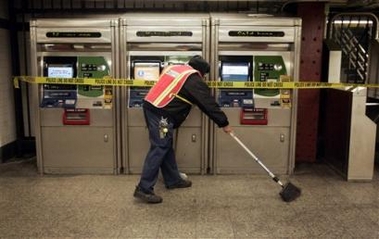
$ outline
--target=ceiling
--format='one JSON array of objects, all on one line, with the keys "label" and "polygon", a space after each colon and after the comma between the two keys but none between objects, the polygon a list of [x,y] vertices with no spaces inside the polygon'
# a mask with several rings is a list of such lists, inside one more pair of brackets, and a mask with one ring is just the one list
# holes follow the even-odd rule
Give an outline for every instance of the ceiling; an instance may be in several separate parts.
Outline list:
[{"label": "ceiling", "polygon": [[257,13],[262,13],[277,14],[291,12],[295,11],[297,5],[308,2],[322,2],[326,4],[330,12],[360,11],[379,12],[379,0],[296,0],[258,0],[254,1],[242,0],[208,0],[204,1],[196,0],[31,0],[27,1],[21,0],[8,0],[14,12],[19,13],[38,14],[61,13],[68,10],[72,13],[102,13],[104,12],[109,13],[135,11],[165,11],[170,12],[174,11],[181,12],[210,12],[214,11],[231,12],[239,11]]}]

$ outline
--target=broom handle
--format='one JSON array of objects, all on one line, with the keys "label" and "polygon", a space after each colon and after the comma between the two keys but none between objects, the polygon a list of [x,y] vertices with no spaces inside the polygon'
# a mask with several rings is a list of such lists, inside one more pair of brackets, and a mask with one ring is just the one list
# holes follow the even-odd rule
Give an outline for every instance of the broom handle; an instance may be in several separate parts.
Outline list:
[{"label": "broom handle", "polygon": [[254,155],[245,145],[233,132],[228,133],[239,143],[242,148],[244,148],[247,153],[263,168],[272,178],[272,179],[283,187],[283,183],[279,180],[279,178],[274,175],[257,157],[257,156]]}]

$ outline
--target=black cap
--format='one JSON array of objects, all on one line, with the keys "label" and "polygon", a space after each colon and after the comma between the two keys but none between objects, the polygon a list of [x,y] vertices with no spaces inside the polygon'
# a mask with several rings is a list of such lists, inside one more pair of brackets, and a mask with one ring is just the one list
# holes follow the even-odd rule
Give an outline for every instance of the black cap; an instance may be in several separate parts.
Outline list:
[{"label": "black cap", "polygon": [[188,64],[196,70],[199,71],[202,76],[203,76],[208,73],[209,73],[210,69],[210,67],[209,63],[204,60],[200,55],[195,55],[189,60]]}]

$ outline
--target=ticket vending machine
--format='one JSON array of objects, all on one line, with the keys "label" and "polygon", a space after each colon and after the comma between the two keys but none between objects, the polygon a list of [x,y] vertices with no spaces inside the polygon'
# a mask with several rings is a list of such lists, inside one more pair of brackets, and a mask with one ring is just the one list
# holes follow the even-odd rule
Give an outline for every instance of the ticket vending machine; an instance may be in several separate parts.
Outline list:
[{"label": "ticket vending machine", "polygon": [[[256,89],[248,88],[234,88],[232,82],[247,82],[246,86],[251,82],[259,82],[263,85],[271,82],[290,81],[298,81],[300,46],[301,20],[296,18],[281,18],[227,14],[211,14],[211,25],[212,39],[211,58],[212,66],[211,78],[222,82],[228,88],[216,89],[215,94],[220,105],[226,113],[237,136],[271,169],[276,173],[289,174],[293,171],[295,159],[295,143],[297,95],[296,91],[271,88]],[[229,136],[214,126],[211,130],[211,153],[213,172],[219,174],[264,173],[260,166]]]},{"label": "ticket vending machine", "polygon": [[[164,68],[169,65],[176,64],[186,64],[193,55],[201,55],[208,60],[209,52],[209,15],[163,14],[128,14],[128,17],[120,20],[121,63],[121,74],[124,79],[156,81]],[[122,141],[123,169],[125,174],[137,174],[141,173],[144,160],[150,145],[147,128],[142,109],[143,98],[150,88],[138,87],[123,88],[122,96],[121,109],[123,132]],[[207,146],[207,120],[200,110],[194,106],[190,114],[182,126],[176,132],[174,136],[174,143],[178,166],[182,172],[200,174],[204,172],[207,162],[206,158]]]},{"label": "ticket vending machine", "polygon": [[115,92],[113,86],[78,85],[73,83],[72,78],[102,78],[108,76],[118,77],[114,62],[117,57],[117,48],[116,43],[118,22],[113,20],[93,20],[41,19],[30,21],[32,74],[36,76],[46,76],[48,84],[33,85],[33,100],[36,114],[35,123],[38,168],[40,173],[59,173],[78,174],[82,173],[113,174],[118,172],[117,134]]}]

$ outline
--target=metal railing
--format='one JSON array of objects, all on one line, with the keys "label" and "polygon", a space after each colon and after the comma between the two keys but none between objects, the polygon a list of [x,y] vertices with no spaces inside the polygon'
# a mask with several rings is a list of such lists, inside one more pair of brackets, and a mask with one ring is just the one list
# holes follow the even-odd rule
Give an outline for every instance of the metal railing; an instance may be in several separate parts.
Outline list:
[{"label": "metal railing", "polygon": [[342,51],[342,77],[341,81],[351,83],[366,83],[368,79],[369,57],[369,51],[370,43],[372,40],[377,38],[377,25],[378,21],[375,15],[371,13],[344,13],[334,16],[329,23],[328,21],[329,32],[328,38],[331,39],[341,47]]}]

